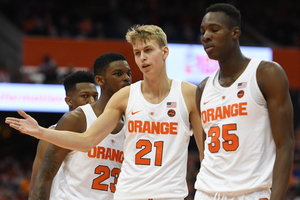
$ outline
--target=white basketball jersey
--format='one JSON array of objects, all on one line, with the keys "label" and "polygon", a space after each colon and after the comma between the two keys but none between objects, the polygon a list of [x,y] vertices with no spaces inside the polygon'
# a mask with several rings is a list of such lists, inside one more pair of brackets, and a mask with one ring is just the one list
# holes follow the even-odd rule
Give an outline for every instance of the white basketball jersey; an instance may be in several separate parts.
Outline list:
[{"label": "white basketball jersey", "polygon": [[[73,151],[68,154],[61,166],[56,176],[54,176],[61,180],[55,180],[52,185],[51,200],[58,200],[56,199],[65,200],[93,200],[97,199],[106,200],[112,200],[116,185],[119,175],[122,162],[124,158],[123,149],[125,137],[125,125],[120,132],[116,134],[110,134],[99,144],[88,152]],[[79,107],[85,112],[87,123],[87,128],[91,126],[91,125],[97,118],[90,104]]]},{"label": "white basketball jersey", "polygon": [[173,80],[170,92],[166,98],[159,104],[153,104],[148,102],[144,97],[141,91],[141,81],[135,83],[130,86],[130,94],[125,115],[126,119],[126,126],[124,152],[125,157],[115,195],[115,199],[133,199],[166,198],[184,198],[188,193],[186,181],[186,175],[188,146],[191,134],[189,120],[189,115],[181,90],[181,81]]},{"label": "white basketball jersey", "polygon": [[233,196],[243,195],[252,192],[265,189],[270,188],[272,183],[272,173],[275,160],[275,144],[272,136],[268,112],[267,108],[257,104],[256,102],[266,102],[257,84],[256,77],[257,67],[262,60],[252,59],[245,70],[235,82],[231,86],[220,91],[216,86],[220,86],[217,80],[219,75],[219,70],[212,74],[207,81],[200,104],[201,108],[201,115],[203,127],[206,134],[204,157],[195,185],[196,189],[210,194],[214,194],[218,193]]}]

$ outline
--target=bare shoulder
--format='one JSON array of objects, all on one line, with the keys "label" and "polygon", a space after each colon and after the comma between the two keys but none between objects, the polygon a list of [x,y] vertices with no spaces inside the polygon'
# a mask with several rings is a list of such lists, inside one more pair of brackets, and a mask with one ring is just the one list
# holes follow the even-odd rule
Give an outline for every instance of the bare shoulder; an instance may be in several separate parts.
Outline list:
[{"label": "bare shoulder", "polygon": [[57,130],[66,130],[78,132],[84,132],[86,128],[86,118],[83,110],[79,107],[74,110],[64,114],[61,118],[57,124],[56,129]]},{"label": "bare shoulder", "polygon": [[278,63],[274,62],[266,61],[262,61],[258,67],[256,75],[258,85],[266,99],[267,98],[268,94],[272,93],[277,94],[282,91],[283,92],[288,90],[289,86],[288,79],[284,70]]},{"label": "bare shoulder", "polygon": [[272,82],[281,81],[285,82],[288,81],[286,74],[284,70],[277,62],[263,61],[262,61],[258,67],[257,72],[257,79],[259,86],[262,82],[263,83],[267,84],[270,80]]},{"label": "bare shoulder", "polygon": [[198,84],[197,88],[197,92],[200,92],[202,94],[208,79],[208,77],[206,78],[201,82]]},{"label": "bare shoulder", "polygon": [[79,107],[74,110],[66,113],[62,116],[61,120],[71,121],[72,120],[80,120],[83,116],[84,118],[84,113],[82,109]]},{"label": "bare shoulder", "polygon": [[196,104],[198,112],[201,113],[200,104],[203,92],[208,79],[208,77],[206,78],[199,84],[198,84],[196,92],[196,99],[195,97],[196,101]]},{"label": "bare shoulder", "polygon": [[197,86],[193,84],[186,82],[183,81],[182,84],[182,91],[184,96],[186,95],[190,95],[194,94],[195,95],[196,90]]},{"label": "bare shoulder", "polygon": [[186,82],[182,82],[182,91],[183,97],[185,101],[186,106],[189,112],[193,111],[194,109],[195,111],[196,105],[195,99],[196,91],[196,87],[197,89],[196,85]]},{"label": "bare shoulder", "polygon": [[270,73],[272,73],[269,75],[275,75],[279,73],[280,74],[285,74],[285,73],[282,67],[276,62],[266,61],[262,61],[259,65],[258,70],[257,68],[257,73],[260,74],[266,75]]}]

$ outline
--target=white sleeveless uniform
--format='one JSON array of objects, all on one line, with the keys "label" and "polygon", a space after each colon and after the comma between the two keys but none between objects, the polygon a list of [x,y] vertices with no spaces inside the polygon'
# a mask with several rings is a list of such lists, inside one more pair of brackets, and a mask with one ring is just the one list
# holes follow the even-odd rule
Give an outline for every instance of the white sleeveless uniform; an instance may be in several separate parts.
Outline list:
[{"label": "white sleeveless uniform", "polygon": [[201,108],[201,114],[203,127],[206,134],[204,157],[195,185],[196,189],[212,195],[235,196],[240,196],[254,192],[264,190],[269,190],[272,183],[272,173],[275,160],[275,145],[272,135],[266,102],[257,84],[256,75],[257,67],[262,60],[252,59],[245,70],[235,82],[231,86],[220,91],[217,87],[221,87],[218,81],[219,70],[212,74],[207,81],[200,104]]},{"label": "white sleeveless uniform", "polygon": [[141,81],[135,83],[130,86],[130,94],[125,115],[126,121],[126,126],[124,152],[125,157],[115,195],[115,199],[142,199],[183,198],[187,196],[188,192],[186,181],[186,175],[188,146],[191,134],[190,130],[189,115],[181,90],[181,81],[173,80],[169,95],[160,103],[156,104],[149,103],[144,97],[141,91]]},{"label": "white sleeveless uniform", "polygon": [[[68,154],[61,166],[53,181],[50,200],[93,200],[97,199],[106,200],[111,200],[115,191],[115,187],[118,179],[122,162],[124,158],[123,149],[125,137],[125,125],[120,132],[116,134],[109,134],[104,140],[91,150],[88,152],[73,151]],[[80,107],[84,112],[87,122],[87,128],[91,126],[91,125],[97,118],[90,104],[85,105]],[[56,180],[57,178],[61,180]]]}]

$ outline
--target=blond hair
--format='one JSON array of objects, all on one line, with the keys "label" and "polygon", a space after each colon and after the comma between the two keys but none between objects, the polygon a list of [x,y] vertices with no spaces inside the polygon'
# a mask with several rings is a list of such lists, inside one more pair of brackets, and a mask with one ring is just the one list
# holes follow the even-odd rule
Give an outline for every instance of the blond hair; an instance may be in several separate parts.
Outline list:
[{"label": "blond hair", "polygon": [[126,35],[126,39],[128,43],[134,44],[138,41],[141,41],[145,43],[150,40],[154,40],[157,41],[158,45],[161,47],[167,46],[167,37],[163,30],[159,27],[154,25],[136,25],[129,29]]}]

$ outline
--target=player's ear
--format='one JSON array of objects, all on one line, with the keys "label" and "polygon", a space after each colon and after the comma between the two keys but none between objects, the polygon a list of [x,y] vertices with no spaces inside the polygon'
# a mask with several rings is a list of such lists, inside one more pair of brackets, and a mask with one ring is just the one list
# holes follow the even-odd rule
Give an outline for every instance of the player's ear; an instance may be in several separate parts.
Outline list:
[{"label": "player's ear", "polygon": [[105,84],[105,80],[104,76],[100,75],[96,75],[95,78],[95,83],[100,86],[103,86]]},{"label": "player's ear", "polygon": [[169,48],[166,46],[165,45],[162,49],[163,57],[164,61],[168,56],[169,52]]},{"label": "player's ear", "polygon": [[232,36],[234,40],[236,40],[240,37],[241,33],[241,29],[238,27],[234,27],[232,31]]},{"label": "player's ear", "polygon": [[72,103],[73,105],[72,100],[70,97],[66,96],[65,99],[66,104],[70,107],[72,107]]}]

